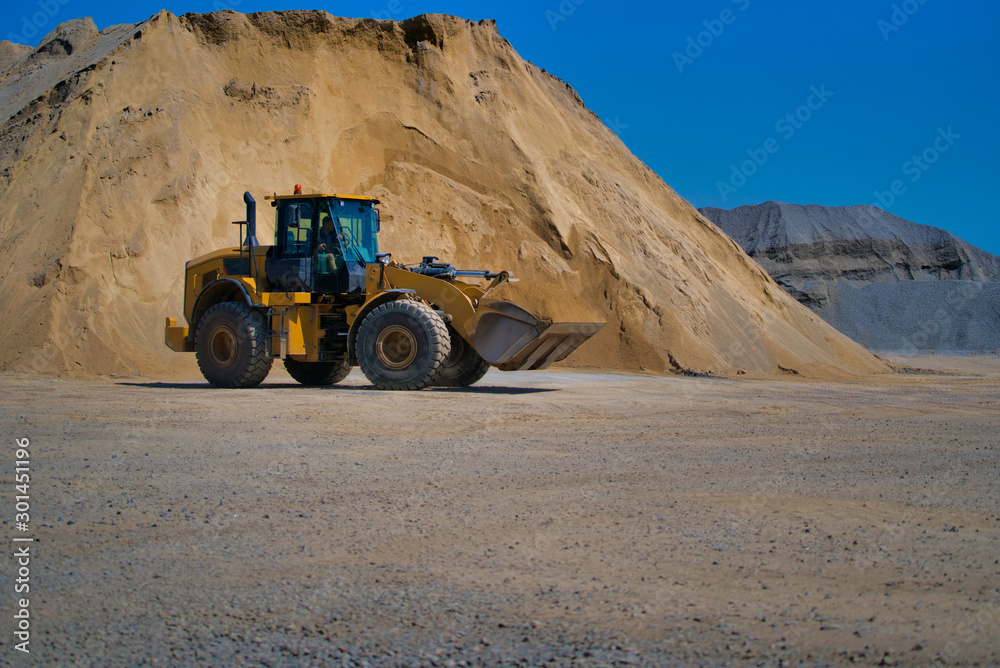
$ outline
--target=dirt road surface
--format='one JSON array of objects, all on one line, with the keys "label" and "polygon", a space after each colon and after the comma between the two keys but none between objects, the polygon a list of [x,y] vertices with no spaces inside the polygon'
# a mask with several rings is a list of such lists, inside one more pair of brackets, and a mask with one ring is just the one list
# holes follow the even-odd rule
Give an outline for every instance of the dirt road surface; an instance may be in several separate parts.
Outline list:
[{"label": "dirt road surface", "polygon": [[[356,369],[341,387],[300,388],[278,370],[257,390],[212,390],[198,377],[178,381],[141,378],[74,380],[29,376],[0,376],[0,422],[7,446],[2,464],[4,538],[31,537],[30,658],[14,649],[15,563],[10,546],[0,569],[2,662],[44,665],[626,665],[999,664],[1000,655],[1000,364],[995,357],[928,364],[954,373],[900,375],[873,381],[737,380],[578,372],[490,374],[474,388],[403,393],[375,392]],[[30,520],[27,533],[16,528],[13,486],[16,438],[30,438]]]}]

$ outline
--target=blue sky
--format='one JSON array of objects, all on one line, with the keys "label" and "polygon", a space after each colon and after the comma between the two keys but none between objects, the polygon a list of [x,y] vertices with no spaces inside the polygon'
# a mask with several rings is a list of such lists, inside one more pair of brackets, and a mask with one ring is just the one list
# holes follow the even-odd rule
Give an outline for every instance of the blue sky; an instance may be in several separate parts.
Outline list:
[{"label": "blue sky", "polygon": [[[322,9],[337,15],[401,19],[425,12],[449,13],[472,19],[494,18],[501,32],[524,57],[568,82],[637,155],[693,205],[730,207],[773,200],[830,205],[875,204],[912,221],[945,228],[981,248],[1000,255],[1000,225],[993,200],[1000,185],[1000,75],[1000,4],[983,0],[848,0],[814,3],[785,0],[716,0],[652,3],[600,0],[555,0],[495,2],[383,0],[305,4],[283,0],[166,0],[165,8],[177,15],[228,7],[243,12],[288,9]],[[82,0],[30,0],[0,8],[0,37],[34,45],[61,21],[92,16],[99,27],[147,19],[165,6],[159,3]]]}]

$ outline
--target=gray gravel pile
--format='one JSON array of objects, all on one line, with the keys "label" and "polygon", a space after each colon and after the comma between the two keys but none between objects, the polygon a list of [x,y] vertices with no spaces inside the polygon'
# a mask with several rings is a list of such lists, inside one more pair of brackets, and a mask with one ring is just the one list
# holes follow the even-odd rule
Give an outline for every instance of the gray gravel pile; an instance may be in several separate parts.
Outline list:
[{"label": "gray gravel pile", "polygon": [[65,94],[66,90],[77,83],[73,74],[92,66],[139,31],[144,23],[116,25],[99,32],[91,18],[81,18],[62,23],[42,40],[38,48],[32,49],[5,41],[0,46],[0,121],[5,121],[52,89],[54,95]]},{"label": "gray gravel pile", "polygon": [[924,352],[955,353],[982,352],[1000,353],[1000,282],[986,283],[967,281],[918,281],[891,283],[884,282],[858,286],[846,281],[831,286],[829,304],[815,311],[850,337],[873,351],[918,354]]},{"label": "gray gravel pile", "polygon": [[916,224],[872,206],[830,207],[771,202],[728,210],[707,208],[699,210],[741,245],[786,291],[842,332],[874,351],[913,354],[924,352],[989,353],[1000,349],[1000,259],[938,228]]}]

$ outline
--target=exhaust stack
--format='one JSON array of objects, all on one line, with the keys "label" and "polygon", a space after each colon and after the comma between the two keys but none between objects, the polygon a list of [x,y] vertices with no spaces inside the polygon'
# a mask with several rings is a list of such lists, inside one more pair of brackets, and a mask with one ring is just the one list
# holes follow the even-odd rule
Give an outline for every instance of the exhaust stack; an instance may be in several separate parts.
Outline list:
[{"label": "exhaust stack", "polygon": [[246,213],[247,235],[246,243],[249,249],[259,245],[256,236],[256,203],[249,191],[245,191],[243,199],[246,204]]}]

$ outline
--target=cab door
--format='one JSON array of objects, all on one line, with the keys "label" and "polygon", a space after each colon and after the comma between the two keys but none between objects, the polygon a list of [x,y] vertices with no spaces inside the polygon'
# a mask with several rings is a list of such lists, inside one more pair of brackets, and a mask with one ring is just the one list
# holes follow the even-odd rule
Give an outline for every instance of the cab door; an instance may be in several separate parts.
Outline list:
[{"label": "cab door", "polygon": [[294,292],[313,292],[314,239],[317,207],[314,201],[306,199],[282,199],[277,202],[274,251],[264,264],[268,280],[277,291]]}]

